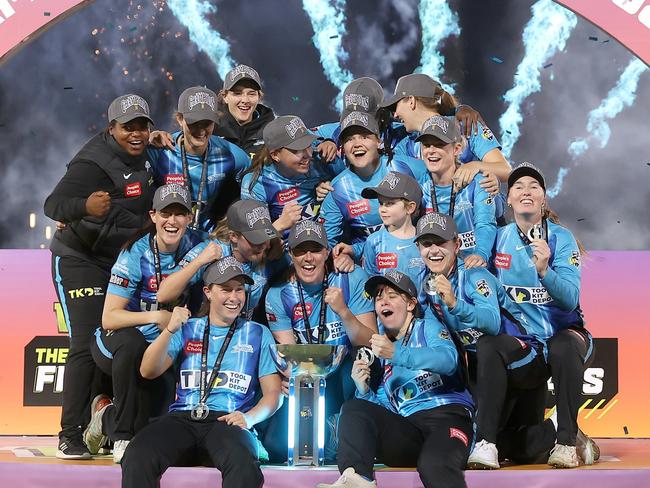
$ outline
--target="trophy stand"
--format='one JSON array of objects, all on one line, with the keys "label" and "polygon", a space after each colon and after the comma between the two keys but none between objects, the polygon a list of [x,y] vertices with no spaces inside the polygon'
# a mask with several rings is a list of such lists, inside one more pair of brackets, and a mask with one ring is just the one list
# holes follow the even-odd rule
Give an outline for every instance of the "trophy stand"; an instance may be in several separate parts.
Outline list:
[{"label": "trophy stand", "polygon": [[336,370],[344,358],[348,347],[344,345],[333,346],[318,344],[286,344],[277,346],[279,364],[277,365],[281,372],[289,374],[288,422],[288,466],[305,465],[322,466],[324,461],[325,425],[325,397],[326,377]]}]

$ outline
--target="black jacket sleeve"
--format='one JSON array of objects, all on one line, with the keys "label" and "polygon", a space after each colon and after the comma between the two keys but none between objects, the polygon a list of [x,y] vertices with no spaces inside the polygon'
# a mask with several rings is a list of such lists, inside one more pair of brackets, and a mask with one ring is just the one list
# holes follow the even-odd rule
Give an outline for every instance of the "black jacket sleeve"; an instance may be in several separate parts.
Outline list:
[{"label": "black jacket sleeve", "polygon": [[66,173],[46,200],[44,206],[44,214],[54,220],[64,222],[71,222],[79,220],[87,215],[85,205],[86,200],[94,191],[110,191],[113,185],[107,174],[93,162],[80,160],[69,165]]}]

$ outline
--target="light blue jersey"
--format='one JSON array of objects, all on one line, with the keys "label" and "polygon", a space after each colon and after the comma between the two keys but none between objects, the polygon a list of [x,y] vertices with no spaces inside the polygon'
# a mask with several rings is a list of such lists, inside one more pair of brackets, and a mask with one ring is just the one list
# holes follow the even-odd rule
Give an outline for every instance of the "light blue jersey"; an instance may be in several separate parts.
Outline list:
[{"label": "light blue jersey", "polygon": [[406,345],[402,345],[402,338],[394,342],[395,348],[392,360],[381,360],[384,370],[381,382],[376,393],[371,390],[365,395],[360,395],[357,391],[357,397],[380,405],[393,412],[406,417],[414,413],[450,404],[458,404],[464,407],[471,413],[474,407],[472,398],[461,378],[458,353],[447,328],[429,311],[424,318],[415,320],[411,337]]},{"label": "light blue jersey", "polygon": [[394,268],[407,275],[418,288],[426,269],[414,240],[415,236],[404,239],[393,236],[383,225],[378,231],[370,235],[364,245],[362,256],[362,265],[365,271],[371,276],[385,273]]},{"label": "light blue jersey", "polygon": [[[300,342],[305,344],[309,342],[303,317],[303,310],[296,280],[277,286],[271,287],[266,296],[266,308],[267,318],[271,331],[293,330]],[[369,276],[360,267],[356,266],[352,273],[329,273],[327,282],[329,287],[337,287],[342,289],[344,301],[354,316],[374,311],[374,305],[365,292],[364,286]],[[313,343],[317,340],[322,301],[322,283],[315,285],[302,285],[304,299]],[[345,328],[341,319],[331,308],[327,306],[325,318],[325,343],[333,345],[351,345],[350,341]]]},{"label": "light blue jersey", "polygon": [[[256,396],[260,391],[259,378],[276,373],[276,367],[273,359],[275,343],[270,331],[262,325],[252,321],[239,320],[237,327],[227,350],[216,378],[208,380],[215,382],[206,402],[211,411],[240,412],[245,413],[256,404]],[[170,407],[170,411],[183,411],[190,410],[199,403],[202,342],[204,330],[208,317],[191,318],[172,337],[169,344],[167,354],[175,361],[180,358],[179,377],[176,400]],[[225,340],[229,328],[210,325],[208,355],[207,359],[208,369],[214,365],[219,351]]]},{"label": "light blue jersey", "polygon": [[[147,234],[135,242],[130,249],[121,251],[112,269],[107,293],[129,299],[126,310],[135,312],[157,310],[158,304],[156,296],[158,288],[153,252],[150,245],[151,234]],[[197,234],[188,229],[182,238],[177,251],[173,253],[159,252],[162,280],[180,268],[180,262],[188,251],[199,241]],[[148,324],[137,327],[150,343],[157,338],[160,332],[157,324]],[[193,278],[188,286],[197,283],[197,279]]]}]

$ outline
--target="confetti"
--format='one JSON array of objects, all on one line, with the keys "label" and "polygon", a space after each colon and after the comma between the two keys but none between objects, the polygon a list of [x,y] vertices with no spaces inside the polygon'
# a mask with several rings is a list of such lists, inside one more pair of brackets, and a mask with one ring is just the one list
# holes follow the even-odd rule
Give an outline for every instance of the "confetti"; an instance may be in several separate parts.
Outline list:
[{"label": "confetti", "polygon": [[52,15],[51,14],[50,12],[43,12],[43,15],[48,17]]},{"label": "confetti", "polygon": [[137,26],[133,26],[135,27],[130,28],[130,32],[131,30],[132,32],[137,30]]},{"label": "confetti", "polygon": [[299,97],[295,96],[292,97],[293,102],[297,102],[299,101]]},{"label": "confetti", "polygon": [[602,43],[606,43],[610,42],[610,39],[605,39],[607,40],[602,41]]},{"label": "confetti", "polygon": [[625,435],[628,435],[628,430],[627,426],[623,426],[623,430]]},{"label": "confetti", "polygon": [[71,90],[74,88],[71,86],[66,86],[62,88],[65,90]]},{"label": "confetti", "polygon": [[648,163],[645,164],[649,166],[650,166],[650,162]]},{"label": "confetti", "polygon": [[598,38],[594,36],[589,36],[589,40],[594,41],[598,41]]},{"label": "confetti", "polygon": [[554,64],[552,63],[550,63],[543,66],[544,70],[545,69],[550,67]]},{"label": "confetti", "polygon": [[583,221],[586,219],[584,218],[580,218],[576,220],[579,222]]},{"label": "confetti", "polygon": [[619,220],[617,220],[617,223],[619,224],[622,222]]},{"label": "confetti", "polygon": [[328,37],[331,39],[334,39],[339,37],[339,35],[333,35]]},{"label": "confetti", "polygon": [[511,135],[512,134],[511,131],[507,130],[506,129],[506,133],[510,134]]},{"label": "confetti", "polygon": [[503,62],[503,60],[498,57],[494,56],[493,56],[489,59],[498,64],[502,64]]}]

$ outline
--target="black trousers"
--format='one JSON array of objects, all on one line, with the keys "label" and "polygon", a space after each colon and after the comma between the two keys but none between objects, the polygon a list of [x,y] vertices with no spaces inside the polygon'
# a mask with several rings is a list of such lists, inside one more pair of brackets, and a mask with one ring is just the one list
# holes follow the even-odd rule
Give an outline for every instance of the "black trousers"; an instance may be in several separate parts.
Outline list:
[{"label": "black trousers", "polygon": [[206,420],[197,422],[191,420],[189,412],[178,412],[166,415],[149,424],[137,434],[127,448],[122,464],[122,488],[156,488],[164,472],[171,466],[185,466],[196,465],[199,459],[207,460],[208,464],[220,470],[222,475],[222,487],[227,488],[262,488],[264,479],[257,456],[257,442],[252,432],[215,420],[227,412],[211,412]]},{"label": "black trousers", "polygon": [[52,273],[54,286],[68,326],[70,341],[70,347],[67,358],[64,376],[63,406],[62,411],[60,436],[76,436],[87,425],[90,417],[89,407],[91,398],[99,392],[110,393],[110,380],[97,367],[91,355],[90,346],[95,329],[100,325],[106,291],[111,271],[91,262],[74,257],[61,257],[52,255]]},{"label": "black trousers", "polygon": [[[477,440],[485,440],[496,444],[498,432],[505,428],[519,400],[534,391],[536,396],[545,387],[548,376],[548,370],[542,354],[537,354],[531,362],[524,362],[531,352],[531,347],[510,335],[499,335],[497,336],[482,336],[477,343],[476,358],[476,381],[474,393],[477,404]],[[532,415],[539,416],[537,409]],[[522,361],[522,365],[517,365],[517,361]],[[543,403],[541,411],[543,417]]]},{"label": "black trousers", "polygon": [[416,466],[422,482],[426,488],[437,487],[466,487],[464,472],[473,436],[473,426],[471,417],[463,407],[456,405],[446,405],[418,412],[406,417],[396,414],[377,404],[355,398],[344,404],[339,424],[338,466],[341,473],[349,467],[353,467],[357,473],[370,479],[373,479],[373,467],[375,460],[393,467],[411,467]]},{"label": "black trousers", "polygon": [[575,446],[578,429],[577,418],[581,400],[584,371],[593,358],[593,343],[590,333],[583,328],[569,328],[557,332],[548,342],[548,359],[554,386],[558,422],[557,441],[560,444]]},{"label": "black trousers", "polygon": [[103,432],[112,440],[129,440],[149,422],[149,418],[165,414],[174,397],[176,376],[172,367],[155,380],[147,380],[141,377],[139,370],[143,354],[149,344],[137,328],[131,327],[108,332],[102,329],[97,329],[91,348],[93,358],[102,371],[113,377],[113,405],[105,411],[102,424]]}]

